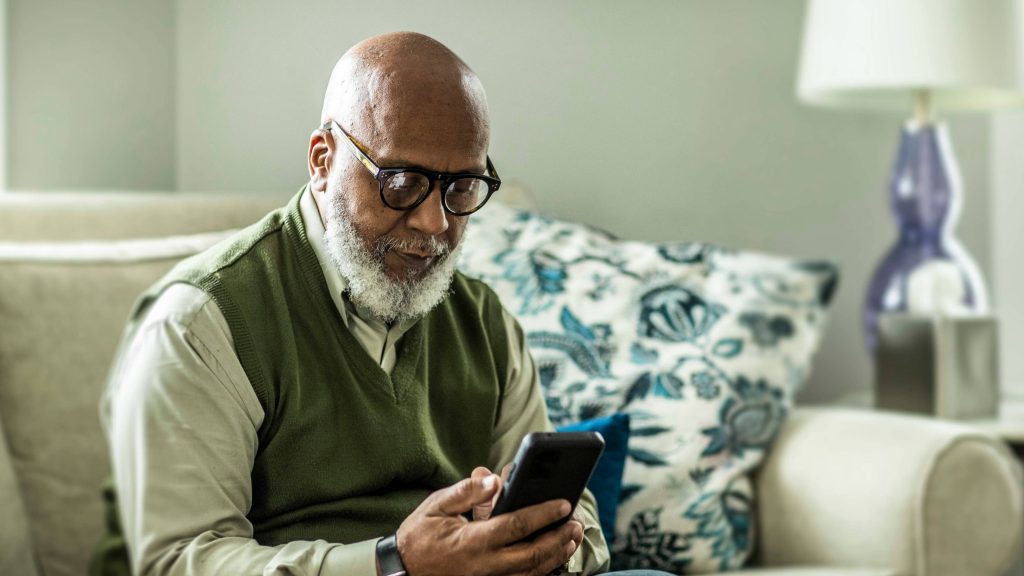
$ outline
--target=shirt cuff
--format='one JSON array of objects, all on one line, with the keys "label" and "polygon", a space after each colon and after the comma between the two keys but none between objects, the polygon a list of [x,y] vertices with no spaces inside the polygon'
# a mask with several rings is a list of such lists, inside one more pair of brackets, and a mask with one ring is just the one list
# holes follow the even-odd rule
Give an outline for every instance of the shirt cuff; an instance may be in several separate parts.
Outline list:
[{"label": "shirt cuff", "polygon": [[336,576],[364,576],[377,574],[376,559],[376,545],[380,538],[376,538],[347,545],[339,545],[331,549],[325,557],[322,567],[321,573]]}]

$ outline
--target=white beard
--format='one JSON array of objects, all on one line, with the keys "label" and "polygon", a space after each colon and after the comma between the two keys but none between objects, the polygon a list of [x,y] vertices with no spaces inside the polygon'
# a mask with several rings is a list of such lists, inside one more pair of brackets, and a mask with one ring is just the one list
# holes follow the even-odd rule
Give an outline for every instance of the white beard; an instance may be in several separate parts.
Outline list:
[{"label": "white beard", "polygon": [[[371,251],[353,224],[338,183],[332,178],[327,191],[327,218],[325,242],[327,252],[341,276],[348,282],[350,299],[356,304],[387,324],[417,319],[425,315],[448,295],[461,248],[461,242],[453,251],[443,240],[425,235],[416,240],[402,240],[386,235],[375,240]],[[397,250],[415,250],[434,254],[436,259],[426,273],[418,279],[413,277],[396,280],[387,275],[384,258],[388,251]]]}]

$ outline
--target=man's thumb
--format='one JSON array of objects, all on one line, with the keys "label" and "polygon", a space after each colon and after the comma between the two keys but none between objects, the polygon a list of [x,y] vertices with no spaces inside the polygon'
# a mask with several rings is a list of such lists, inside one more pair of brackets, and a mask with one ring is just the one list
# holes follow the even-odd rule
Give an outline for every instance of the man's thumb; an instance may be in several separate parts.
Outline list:
[{"label": "man's thumb", "polygon": [[484,477],[467,478],[451,486],[436,493],[436,508],[445,515],[460,515],[469,511],[476,505],[489,502],[496,492],[498,485],[498,477],[492,473]]}]

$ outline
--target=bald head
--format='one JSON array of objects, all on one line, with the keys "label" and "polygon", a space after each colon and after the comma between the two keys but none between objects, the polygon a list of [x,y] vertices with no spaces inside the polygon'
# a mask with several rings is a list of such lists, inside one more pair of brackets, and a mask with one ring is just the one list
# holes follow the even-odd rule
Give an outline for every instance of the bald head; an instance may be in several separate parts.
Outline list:
[{"label": "bald head", "polygon": [[425,35],[409,32],[397,32],[374,37],[360,42],[345,53],[334,67],[325,95],[321,121],[335,120],[372,150],[387,154],[402,146],[457,147],[475,146],[486,152],[489,136],[489,121],[486,97],[479,79],[466,63],[444,45]]},{"label": "bald head", "polygon": [[[451,179],[450,175],[482,175],[493,166],[488,162],[489,124],[486,98],[479,79],[467,65],[445,46],[426,36],[404,32],[378,36],[359,43],[343,55],[334,68],[325,96],[321,122],[336,121],[379,167],[414,169],[403,173],[380,173],[363,164],[343,133],[318,128],[311,133],[308,152],[309,186],[325,227],[324,243],[340,275],[347,280],[351,300],[386,322],[405,317],[420,317],[446,297],[455,269],[458,250],[469,216],[450,212],[445,200],[453,190],[461,201],[484,188],[469,188],[468,178]],[[394,194],[413,191],[420,195],[418,203],[403,209],[394,209],[385,198],[385,189]],[[428,187],[422,178],[424,170],[450,176],[430,179]]]}]

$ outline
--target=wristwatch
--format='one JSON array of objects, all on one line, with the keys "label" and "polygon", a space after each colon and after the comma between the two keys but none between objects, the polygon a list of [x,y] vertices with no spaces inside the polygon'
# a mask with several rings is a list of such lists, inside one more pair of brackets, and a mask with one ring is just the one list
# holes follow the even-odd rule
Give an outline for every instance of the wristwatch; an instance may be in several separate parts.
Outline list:
[{"label": "wristwatch", "polygon": [[396,534],[393,534],[378,541],[376,545],[376,556],[380,571],[381,576],[406,576],[407,572],[398,551]]}]

